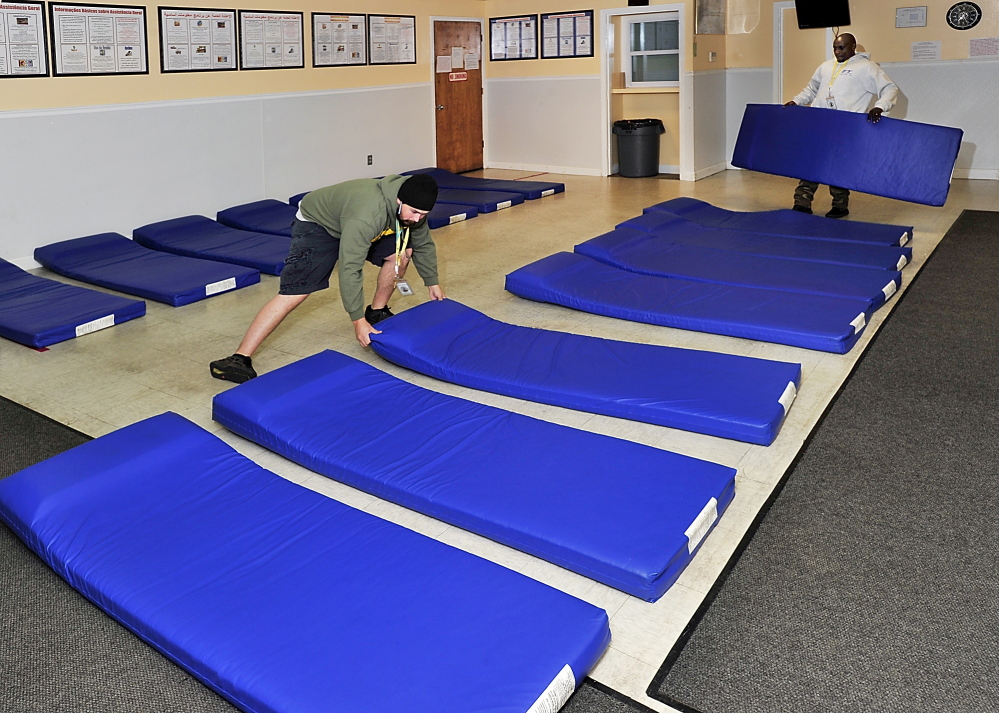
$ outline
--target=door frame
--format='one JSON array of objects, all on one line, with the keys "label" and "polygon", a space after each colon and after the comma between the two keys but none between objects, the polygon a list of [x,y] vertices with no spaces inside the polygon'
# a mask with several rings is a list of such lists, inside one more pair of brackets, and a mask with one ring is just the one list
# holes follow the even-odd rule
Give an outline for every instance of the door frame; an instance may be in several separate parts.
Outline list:
[{"label": "door frame", "polygon": [[[785,28],[783,20],[784,14],[783,10],[794,8],[795,4],[794,0],[779,0],[773,3],[773,73],[772,96],[773,103],[782,103],[783,91],[784,45],[783,41]],[[826,60],[832,59],[832,43],[834,39],[832,28],[826,28]]]},{"label": "door frame", "polygon": [[611,141],[611,74],[613,70],[614,30],[612,23],[614,17],[639,14],[650,14],[660,12],[677,12],[682,35],[683,50],[679,58],[679,102],[680,106],[679,129],[680,180],[695,180],[692,129],[693,125],[692,78],[685,70],[687,54],[690,50],[686,22],[686,8],[684,4],[655,4],[600,10],[600,26],[602,35],[600,88],[601,102],[601,170],[604,176],[611,175],[612,158]]},{"label": "door frame", "polygon": [[434,22],[466,22],[477,23],[480,27],[480,67],[482,75],[482,116],[483,148],[483,167],[488,168],[489,164],[487,148],[488,125],[487,121],[488,111],[487,105],[488,94],[486,86],[484,53],[489,50],[488,39],[485,33],[485,19],[481,17],[429,16],[428,35],[430,39],[430,76],[429,80],[430,88],[430,99],[429,110],[433,127],[431,152],[434,166],[437,162],[436,97],[435,77],[436,73],[436,52],[434,26]]}]

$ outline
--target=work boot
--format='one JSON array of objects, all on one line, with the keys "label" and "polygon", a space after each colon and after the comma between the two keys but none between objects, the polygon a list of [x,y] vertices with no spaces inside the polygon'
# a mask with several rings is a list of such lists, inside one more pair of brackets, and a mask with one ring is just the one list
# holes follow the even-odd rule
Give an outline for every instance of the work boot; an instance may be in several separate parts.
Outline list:
[{"label": "work boot", "polygon": [[830,211],[825,214],[825,217],[837,219],[845,217],[849,214],[849,210],[845,207],[841,207],[833,206]]},{"label": "work boot", "polygon": [[809,214],[813,214],[811,207],[804,205],[794,204],[792,208],[795,211],[804,213]]},{"label": "work boot", "polygon": [[387,305],[383,308],[375,309],[369,305],[365,311],[365,319],[372,326],[379,322],[392,316],[393,314]]},{"label": "work boot", "polygon": [[236,353],[228,357],[210,363],[210,373],[215,378],[240,384],[256,377],[256,373],[252,366],[251,357]]}]

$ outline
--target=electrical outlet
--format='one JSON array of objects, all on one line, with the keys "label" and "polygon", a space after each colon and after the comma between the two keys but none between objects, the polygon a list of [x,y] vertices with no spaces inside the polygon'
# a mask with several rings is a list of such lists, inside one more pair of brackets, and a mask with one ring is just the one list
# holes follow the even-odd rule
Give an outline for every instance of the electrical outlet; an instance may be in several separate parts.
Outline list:
[{"label": "electrical outlet", "polygon": [[373,165],[373,155],[367,155],[367,165]]},{"label": "electrical outlet", "polygon": [[709,51],[708,56],[708,62],[712,62],[716,61],[717,57],[717,52],[713,51]]}]

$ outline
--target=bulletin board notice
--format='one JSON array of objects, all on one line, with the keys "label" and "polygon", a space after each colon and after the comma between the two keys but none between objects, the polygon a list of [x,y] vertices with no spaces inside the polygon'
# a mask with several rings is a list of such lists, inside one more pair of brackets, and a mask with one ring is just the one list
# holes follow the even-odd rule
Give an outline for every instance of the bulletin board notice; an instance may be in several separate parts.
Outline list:
[{"label": "bulletin board notice", "polygon": [[528,59],[537,59],[537,39],[538,15],[527,15],[490,18],[490,61],[506,61]]},{"label": "bulletin board notice", "polygon": [[237,47],[236,42],[236,10],[161,7],[159,9],[159,19],[162,72],[184,72],[236,70]]},{"label": "bulletin board notice", "polygon": [[54,76],[148,74],[145,6],[138,6],[50,3],[49,9]]},{"label": "bulletin board notice", "polygon": [[366,15],[361,15],[312,13],[313,33],[313,67],[363,65],[367,65],[366,36]]},{"label": "bulletin board notice", "polygon": [[1,2],[0,7],[0,78],[49,76],[48,70],[44,8],[43,3],[11,3]]},{"label": "bulletin board notice", "polygon": [[416,63],[416,16],[389,16],[368,14],[368,33],[369,63],[373,65]]},{"label": "bulletin board notice", "polygon": [[271,69],[304,68],[303,43],[303,12],[278,12],[239,10],[239,68],[244,70]]},{"label": "bulletin board notice", "polygon": [[542,35],[541,52],[542,59],[577,57],[594,57],[593,40],[593,10],[541,14]]}]

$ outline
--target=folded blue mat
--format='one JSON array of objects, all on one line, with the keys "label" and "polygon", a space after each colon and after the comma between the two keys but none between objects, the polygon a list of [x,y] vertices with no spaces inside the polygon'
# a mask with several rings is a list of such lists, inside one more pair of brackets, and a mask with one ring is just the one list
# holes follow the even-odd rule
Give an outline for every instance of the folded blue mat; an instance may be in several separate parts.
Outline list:
[{"label": "folded blue mat", "polygon": [[454,300],[425,302],[379,323],[380,334],[371,335],[373,351],[392,362],[442,380],[523,399],[764,445],[774,441],[800,384],[801,365],[703,351],[630,343],[511,325],[493,319]]},{"label": "folded blue mat", "polygon": [[264,375],[215,396],[212,417],[231,430],[310,469],[381,497],[541,558],[644,599],[656,601],[676,579],[734,495],[735,469],[630,442],[546,422],[417,387],[343,354],[325,351]]},{"label": "folded blue mat", "polygon": [[146,248],[117,233],[104,233],[63,241],[38,248],[34,252],[34,259],[47,268],[65,276],[100,286],[176,306],[186,305],[220,293],[258,283],[261,277],[257,270],[219,262],[175,255]]},{"label": "folded blue mat", "polygon": [[283,236],[235,229],[203,216],[193,215],[145,225],[133,231],[133,240],[140,245],[153,249],[185,256],[230,263],[256,269],[266,274],[279,275],[282,269],[289,250],[289,242]]},{"label": "folded blue mat", "polygon": [[297,208],[300,204],[301,200],[311,191],[306,191],[292,196],[288,199],[288,203],[293,206]]},{"label": "folded blue mat", "polygon": [[866,114],[810,107],[750,104],[746,108],[732,158],[733,165],[766,173],[796,178],[926,205],[941,206],[945,204],[963,133],[961,129],[883,117],[877,124],[869,122]]},{"label": "folded blue mat", "polygon": [[[815,241],[820,240],[895,247],[906,245],[913,235],[913,226],[908,226],[826,218],[786,209],[752,212],[742,212],[723,209],[693,198],[681,197],[650,206],[643,211],[647,214],[657,212],[670,214],[701,225],[735,231],[790,237]],[[654,226],[656,222],[649,222],[649,227]],[[908,257],[911,261],[911,248]],[[659,222],[666,219],[659,217]]]},{"label": "folded blue mat", "polygon": [[81,593],[139,637],[242,710],[257,713],[305,713],[327,711],[458,713],[523,713],[547,692],[561,705],[609,643],[606,612],[497,565],[349,507],[264,470],[203,429],[169,412],[96,439],[0,481],[0,517],[34,552]]},{"label": "folded blue mat", "polygon": [[873,311],[881,306],[902,286],[902,272],[862,267],[852,267],[811,262],[783,260],[675,243],[664,238],[638,232],[631,234],[618,230],[576,245],[573,251],[604,263],[636,273],[722,284],[770,289],[807,294],[852,298],[866,301],[868,310]]},{"label": "folded blue mat", "polygon": [[783,292],[756,288],[722,285],[638,274],[607,265],[579,254],[560,252],[507,274],[505,289],[521,297],[626,320],[776,343],[836,353],[847,353],[856,342],[870,318],[866,303],[860,300]]},{"label": "folded blue mat", "polygon": [[33,348],[41,348],[145,315],[145,303],[33,275],[0,258],[0,336]]},{"label": "folded blue mat", "polygon": [[443,189],[452,189],[513,192],[522,194],[526,200],[533,200],[557,193],[565,192],[565,184],[559,182],[516,180],[509,180],[474,177],[457,174],[436,167],[430,167],[406,172],[400,175],[428,174],[434,177],[439,187]]},{"label": "folded blue mat", "polygon": [[428,227],[432,229],[436,229],[441,227],[477,217],[479,212],[475,207],[468,205],[451,204],[438,201],[428,215],[427,220]]},{"label": "folded blue mat", "polygon": [[507,192],[495,190],[490,191],[441,188],[438,194],[438,202],[476,207],[479,213],[489,213],[523,203],[525,199],[523,193]]},{"label": "folded blue mat", "polygon": [[297,213],[297,207],[272,199],[266,199],[232,207],[218,212],[216,217],[219,223],[242,230],[280,235],[291,237],[291,224]]}]

